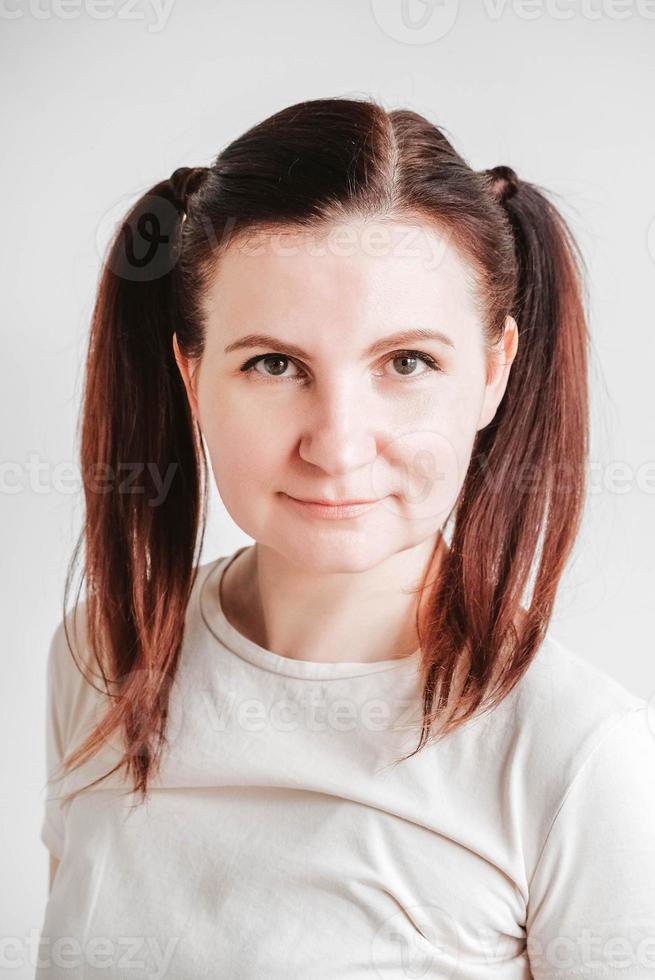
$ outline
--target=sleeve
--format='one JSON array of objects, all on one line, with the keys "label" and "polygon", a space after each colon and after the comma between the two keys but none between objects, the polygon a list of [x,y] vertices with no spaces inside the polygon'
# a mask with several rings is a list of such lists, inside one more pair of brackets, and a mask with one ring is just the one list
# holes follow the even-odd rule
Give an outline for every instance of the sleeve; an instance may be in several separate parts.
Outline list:
[{"label": "sleeve", "polygon": [[642,698],[636,707],[630,707],[610,723],[575,775],[552,822],[530,883],[526,926],[528,955],[534,980],[562,980],[566,978],[605,980],[652,980],[655,976],[655,722]]},{"label": "sleeve", "polygon": [[[46,676],[46,714],[45,729],[46,773],[47,779],[51,779],[64,756],[65,748],[61,683],[61,673],[58,655],[61,642],[64,636],[63,624],[59,624],[52,637],[47,657]],[[40,838],[51,853],[60,860],[64,849],[65,826],[64,815],[60,797],[64,793],[62,780],[55,782],[46,782],[45,795],[45,810],[42,821]]]}]

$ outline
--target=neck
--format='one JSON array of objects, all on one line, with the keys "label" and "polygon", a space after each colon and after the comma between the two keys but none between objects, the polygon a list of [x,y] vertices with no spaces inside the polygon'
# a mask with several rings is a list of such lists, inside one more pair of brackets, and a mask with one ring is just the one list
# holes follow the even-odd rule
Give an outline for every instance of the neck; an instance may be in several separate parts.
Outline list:
[{"label": "neck", "polygon": [[[370,662],[409,656],[417,650],[419,644],[416,629],[417,591],[429,563],[434,555],[433,569],[446,544],[438,532],[418,545],[394,554],[371,569],[354,572],[316,572],[297,566],[277,551],[258,543],[242,551],[226,570],[221,587],[221,601],[226,617],[242,634],[264,648],[290,658],[319,662]],[[436,553],[437,542],[442,546]]]}]

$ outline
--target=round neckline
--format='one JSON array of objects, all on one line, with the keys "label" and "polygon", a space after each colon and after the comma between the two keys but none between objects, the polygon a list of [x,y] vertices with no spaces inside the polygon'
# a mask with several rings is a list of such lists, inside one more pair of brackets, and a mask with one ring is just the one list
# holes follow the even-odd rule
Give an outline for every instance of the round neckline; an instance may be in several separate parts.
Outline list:
[{"label": "round neckline", "polygon": [[220,588],[223,575],[229,566],[249,544],[236,550],[233,554],[220,557],[211,562],[200,588],[199,603],[202,617],[210,632],[228,649],[243,659],[260,668],[289,677],[327,680],[353,677],[391,670],[416,669],[420,650],[404,657],[368,662],[321,662],[300,660],[278,654],[259,645],[242,634],[228,620],[223,610],[220,597]]}]

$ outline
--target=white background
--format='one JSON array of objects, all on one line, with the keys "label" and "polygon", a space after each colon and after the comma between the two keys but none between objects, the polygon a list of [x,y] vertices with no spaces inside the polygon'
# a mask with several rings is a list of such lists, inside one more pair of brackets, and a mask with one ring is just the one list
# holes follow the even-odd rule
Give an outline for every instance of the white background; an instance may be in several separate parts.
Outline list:
[{"label": "white background", "polygon": [[[139,195],[179,166],[208,164],[225,145],[253,124],[290,103],[323,96],[376,97],[388,108],[411,107],[441,126],[463,156],[476,170],[503,163],[552,192],[580,241],[587,262],[591,319],[592,453],[587,512],[578,545],[561,584],[553,627],[554,635],[648,700],[655,689],[653,642],[655,495],[654,433],[655,125],[651,109],[655,80],[655,1],[470,2],[427,7],[419,0],[285,0],[176,1],[160,9],[148,1],[4,0],[0,20],[2,76],[2,375],[2,594],[7,641],[4,646],[0,720],[2,783],[0,937],[15,937],[16,946],[0,948],[0,976],[33,977],[26,943],[40,931],[47,890],[47,852],[39,839],[45,778],[44,707],[46,647],[61,615],[65,571],[83,512],[76,473],[77,421],[88,330],[103,250],[115,221]],[[214,496],[203,562],[250,541],[232,522]],[[11,957],[28,965],[8,967]]]}]

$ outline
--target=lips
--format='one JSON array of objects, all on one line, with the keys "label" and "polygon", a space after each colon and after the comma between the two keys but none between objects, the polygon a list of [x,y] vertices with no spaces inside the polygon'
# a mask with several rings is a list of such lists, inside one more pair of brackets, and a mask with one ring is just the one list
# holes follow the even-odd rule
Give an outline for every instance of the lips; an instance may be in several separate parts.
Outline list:
[{"label": "lips", "polygon": [[362,499],[344,500],[315,499],[293,498],[302,503],[316,504],[326,506],[339,506],[343,507],[374,503],[378,500],[366,500]]},{"label": "lips", "polygon": [[285,494],[286,499],[301,512],[306,515],[324,519],[341,520],[357,517],[364,514],[376,506],[381,500],[340,503],[302,500]]}]

